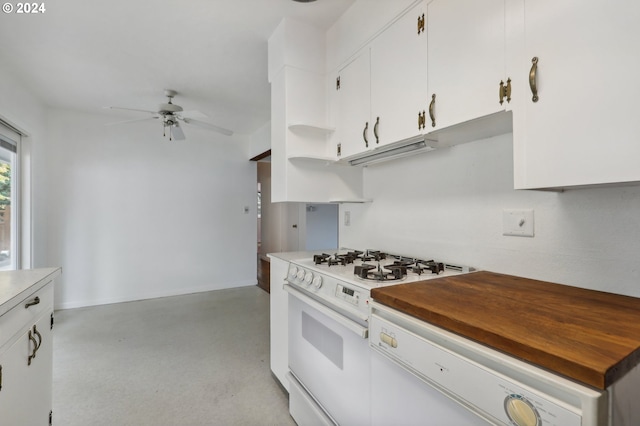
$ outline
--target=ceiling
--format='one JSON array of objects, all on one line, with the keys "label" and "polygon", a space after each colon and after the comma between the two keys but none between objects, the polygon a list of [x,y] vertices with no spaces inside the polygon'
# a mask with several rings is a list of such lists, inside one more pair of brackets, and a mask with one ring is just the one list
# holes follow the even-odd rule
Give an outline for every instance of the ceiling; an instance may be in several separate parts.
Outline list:
[{"label": "ceiling", "polygon": [[173,101],[188,110],[197,110],[207,115],[210,122],[242,134],[251,134],[270,119],[270,88],[267,79],[267,41],[283,17],[291,17],[323,29],[328,28],[355,0],[320,0],[310,3],[300,3],[289,0],[100,0],[54,0],[45,3],[46,12],[39,14],[1,14],[0,19],[0,64],[27,87],[48,106],[90,112],[111,114],[126,119],[138,119],[141,113],[104,110],[105,105],[152,110],[165,101],[164,88],[179,92]]}]

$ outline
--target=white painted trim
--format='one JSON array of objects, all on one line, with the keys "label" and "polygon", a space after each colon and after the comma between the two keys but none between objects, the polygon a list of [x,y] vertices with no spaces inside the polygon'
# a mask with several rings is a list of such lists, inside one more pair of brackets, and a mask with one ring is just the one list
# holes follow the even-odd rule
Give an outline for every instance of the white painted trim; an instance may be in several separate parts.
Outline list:
[{"label": "white painted trim", "polygon": [[54,306],[54,310],[61,310],[102,305],[136,301],[158,298],[176,296],[219,290],[244,287],[257,285],[257,279],[253,279],[226,284],[224,288],[215,283],[202,286],[190,287],[172,291],[167,291],[143,293],[129,297],[117,297],[100,299],[80,300],[59,303]]}]

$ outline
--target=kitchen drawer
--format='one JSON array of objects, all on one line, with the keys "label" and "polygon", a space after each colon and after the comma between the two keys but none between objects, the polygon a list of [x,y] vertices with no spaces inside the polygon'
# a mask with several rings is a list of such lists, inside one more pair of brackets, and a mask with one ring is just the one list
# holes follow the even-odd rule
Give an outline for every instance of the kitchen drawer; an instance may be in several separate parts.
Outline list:
[{"label": "kitchen drawer", "polygon": [[[0,335],[2,339],[0,342],[1,347],[10,341],[12,336],[19,332],[24,328],[31,327],[42,314],[53,310],[53,280],[26,298],[20,303],[0,317]],[[25,304],[32,302],[37,298],[40,302],[25,309]]]}]

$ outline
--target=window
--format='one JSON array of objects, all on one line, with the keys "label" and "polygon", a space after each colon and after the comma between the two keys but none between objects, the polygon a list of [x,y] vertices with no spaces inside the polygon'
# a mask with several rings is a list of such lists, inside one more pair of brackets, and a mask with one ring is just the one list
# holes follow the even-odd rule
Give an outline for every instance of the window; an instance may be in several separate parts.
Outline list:
[{"label": "window", "polygon": [[18,222],[19,216],[18,189],[18,162],[17,157],[20,134],[0,122],[0,270],[10,270],[19,268],[19,259]]}]

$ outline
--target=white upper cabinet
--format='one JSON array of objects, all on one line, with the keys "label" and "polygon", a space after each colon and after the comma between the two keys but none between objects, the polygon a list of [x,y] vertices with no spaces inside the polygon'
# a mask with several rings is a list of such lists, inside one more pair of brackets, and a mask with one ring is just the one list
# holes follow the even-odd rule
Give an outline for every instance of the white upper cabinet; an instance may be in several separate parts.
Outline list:
[{"label": "white upper cabinet", "polygon": [[[428,55],[428,89],[429,107],[427,117],[427,131],[442,129],[505,110],[510,107],[507,92],[510,81],[505,68],[505,9],[504,0],[434,0],[428,4],[427,13]],[[500,93],[501,83],[505,90],[504,97]]]},{"label": "white upper cabinet", "polygon": [[[560,2],[551,0],[526,0],[520,16],[524,22],[524,34],[521,51],[518,55],[521,66],[514,91],[524,92],[525,103],[514,106],[514,175],[516,188],[563,188],[576,186],[640,181],[640,122],[638,118],[640,93],[637,75],[640,64],[638,45],[640,38],[640,3],[629,1],[624,2],[564,0]],[[537,90],[537,101],[533,100],[533,89]],[[537,58],[534,68],[533,58]]]},{"label": "white upper cabinet", "polygon": [[362,200],[362,171],[334,164],[335,158],[333,147],[328,144],[334,139],[333,126],[328,125],[326,75],[324,69],[325,33],[301,22],[284,19],[269,39],[269,77],[271,85],[271,149],[272,171],[271,190],[272,202],[320,202]]},{"label": "white upper cabinet", "polygon": [[338,158],[344,158],[374,148],[373,135],[373,125],[370,121],[371,112],[370,51],[368,46],[352,61],[339,71],[335,79],[335,91],[337,95],[337,131],[336,140],[340,147]]},{"label": "white upper cabinet", "polygon": [[373,125],[373,146],[379,146],[413,137],[424,132],[420,119],[426,112],[429,102],[427,98],[427,35],[425,29],[426,15],[426,2],[420,2],[401,17],[374,39],[371,45],[371,111],[370,126]]},{"label": "white upper cabinet", "polygon": [[428,105],[427,94],[427,37],[424,29],[426,2],[419,2],[394,20],[368,44],[356,54],[352,60],[339,70],[335,79],[336,105],[337,114],[333,114],[337,129],[335,140],[340,146],[340,160],[395,142],[413,137],[424,133],[424,125],[420,125],[419,116],[425,116]]}]

